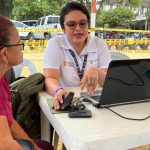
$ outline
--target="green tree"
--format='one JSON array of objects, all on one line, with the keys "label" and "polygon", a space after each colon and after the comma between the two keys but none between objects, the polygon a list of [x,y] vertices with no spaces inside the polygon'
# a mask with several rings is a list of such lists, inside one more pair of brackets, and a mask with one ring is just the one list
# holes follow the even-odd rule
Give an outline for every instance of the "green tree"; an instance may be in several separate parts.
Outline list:
[{"label": "green tree", "polygon": [[137,7],[141,4],[142,0],[115,0],[114,3],[118,4],[120,6],[125,6],[126,4],[131,6],[132,7]]},{"label": "green tree", "polygon": [[148,24],[150,23],[150,1],[147,2],[147,8],[146,6],[147,9],[145,23],[145,30],[149,29],[148,28]]},{"label": "green tree", "polygon": [[85,5],[89,12],[91,12],[91,0],[75,0],[78,2]]},{"label": "green tree", "polygon": [[48,1],[44,0],[40,2],[38,2],[35,0],[29,1],[31,0],[15,0],[14,3],[13,15],[15,19],[20,20],[33,19],[37,19],[42,16],[49,14],[50,6],[48,5]]},{"label": "green tree", "polygon": [[13,6],[13,0],[0,0],[0,15],[7,16],[7,17],[11,17]]},{"label": "green tree", "polygon": [[[60,13],[61,8],[68,2],[71,0],[31,0],[14,0],[14,4],[13,15],[16,20],[21,20],[34,19],[38,19],[40,17],[47,15],[59,15]],[[90,11],[91,8],[91,1],[89,0],[83,1],[85,0],[75,0],[77,1],[84,4]]]},{"label": "green tree", "polygon": [[132,7],[138,7],[142,2],[142,0],[101,0],[100,3],[99,8],[100,10],[103,6],[104,5],[106,4],[110,6],[111,7],[115,4],[118,6],[124,6],[125,8],[126,4],[131,6]]},{"label": "green tree", "polygon": [[142,0],[128,0],[129,4],[134,7],[137,7],[141,4]]},{"label": "green tree", "polygon": [[105,24],[109,24],[109,26],[113,28],[120,27],[127,27],[129,26],[129,22],[127,22],[133,19],[134,19],[135,15],[131,10],[125,7],[117,7],[117,8],[109,10],[110,11],[101,11],[99,12],[100,14],[97,19],[97,26],[103,26],[103,28]]},{"label": "green tree", "polygon": [[19,20],[34,19],[38,19],[40,17],[47,15],[59,15],[61,8],[66,2],[71,1],[69,0],[31,0],[33,1],[29,0],[14,0],[14,4],[13,15],[15,19]]}]

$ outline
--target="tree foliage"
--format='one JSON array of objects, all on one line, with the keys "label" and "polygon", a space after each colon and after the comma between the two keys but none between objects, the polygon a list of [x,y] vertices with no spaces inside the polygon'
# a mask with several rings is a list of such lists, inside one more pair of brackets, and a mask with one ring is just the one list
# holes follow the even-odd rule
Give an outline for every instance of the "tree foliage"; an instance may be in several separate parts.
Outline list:
[{"label": "tree foliage", "polygon": [[[31,0],[0,0],[0,15],[8,16],[10,18],[18,20],[22,20],[37,19],[40,17],[47,15],[53,15],[51,14],[59,15],[60,13],[61,8],[68,2],[71,0]],[[87,1],[81,0],[76,0],[79,2],[84,3],[89,9],[91,6],[90,0],[85,0]]]},{"label": "tree foliage", "polygon": [[[31,0],[14,0],[14,4],[13,15],[15,19],[20,20],[39,19],[37,18],[47,15],[59,15],[61,9],[64,5],[65,4],[71,0]],[[81,0],[76,0],[79,2],[85,4],[85,5],[90,11],[91,5],[91,4],[90,0],[85,0],[87,1]]]},{"label": "tree foliage", "polygon": [[141,4],[142,0],[128,0],[128,1],[130,4],[131,5],[134,7],[137,7]]},{"label": "tree foliage", "polygon": [[90,13],[91,9],[91,0],[75,0],[78,2],[85,5],[86,7],[89,11]]},{"label": "tree foliage", "polygon": [[54,8],[56,8],[57,11],[56,5],[55,7],[54,4],[53,3],[53,9],[49,6],[52,6],[48,4],[48,1],[44,0],[40,2],[38,2],[35,0],[29,1],[31,0],[15,0],[14,3],[13,15],[15,18],[15,19],[19,20],[23,20],[38,19],[38,18],[43,16],[45,15],[49,15],[51,13],[50,10],[55,10]]},{"label": "tree foliage", "polygon": [[150,23],[150,1],[148,1],[147,8],[146,18]]},{"label": "tree foliage", "polygon": [[97,26],[103,26],[103,28],[105,24],[109,24],[109,27],[127,27],[129,25],[128,21],[129,21],[133,19],[134,19],[135,15],[131,10],[125,7],[117,7],[117,8],[109,10],[110,11],[99,11],[100,14],[97,19]]},{"label": "tree foliage", "polygon": [[0,0],[0,15],[7,16],[7,17],[11,17],[13,6],[13,0]]},{"label": "tree foliage", "polygon": [[143,0],[101,0],[100,3],[100,8],[99,9],[103,7],[104,3],[105,4],[112,6],[114,5],[112,4],[116,4],[118,6],[124,6],[125,8],[126,4],[131,6],[132,7],[137,7],[141,4]]}]

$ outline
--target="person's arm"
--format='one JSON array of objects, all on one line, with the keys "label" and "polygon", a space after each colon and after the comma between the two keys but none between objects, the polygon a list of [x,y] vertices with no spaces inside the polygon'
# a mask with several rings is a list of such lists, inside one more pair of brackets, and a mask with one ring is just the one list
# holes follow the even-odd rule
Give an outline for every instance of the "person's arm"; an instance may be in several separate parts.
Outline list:
[{"label": "person's arm", "polygon": [[105,79],[107,71],[108,65],[109,67],[109,62],[111,61],[110,52],[109,52],[107,44],[102,40],[98,39],[95,39],[95,43],[96,42],[98,46],[97,45],[98,57],[98,66],[96,67],[92,67],[87,70],[84,76],[81,80],[80,86],[81,84],[81,89],[82,91],[85,87],[86,88],[88,93],[91,94],[95,89],[98,83],[99,86],[103,86]]},{"label": "person's arm", "polygon": [[48,68],[50,69],[44,69],[45,82],[45,86],[46,90],[49,94],[54,95],[54,98],[52,103],[52,107],[54,107],[54,109],[59,110],[60,108],[60,107],[59,103],[63,103],[63,101],[62,96],[66,94],[68,92],[64,89],[60,87],[62,87],[59,81],[60,75],[60,71],[56,69],[52,69]]},{"label": "person's arm", "polygon": [[10,133],[11,131],[12,136],[14,139],[17,138],[24,139],[30,141],[34,144],[34,149],[36,150],[40,150],[40,149],[33,141],[22,128],[13,118],[12,123],[12,124],[10,128]]},{"label": "person's arm", "polygon": [[60,87],[61,87],[61,85],[59,81],[60,74],[59,70],[55,69],[53,69],[47,68],[49,69],[44,69],[45,84],[46,89],[48,93],[52,95],[55,94],[56,89]]},{"label": "person's arm", "polygon": [[9,129],[8,122],[6,116],[0,115],[0,149],[12,149],[19,150],[23,150],[23,149],[13,138],[11,134],[10,127]]}]

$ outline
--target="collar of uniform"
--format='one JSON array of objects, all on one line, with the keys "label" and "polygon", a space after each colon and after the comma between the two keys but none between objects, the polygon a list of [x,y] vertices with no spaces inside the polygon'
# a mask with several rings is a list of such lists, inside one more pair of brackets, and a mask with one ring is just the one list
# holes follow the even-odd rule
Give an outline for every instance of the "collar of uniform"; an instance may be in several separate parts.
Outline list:
[{"label": "collar of uniform", "polygon": [[72,51],[73,48],[70,44],[65,34],[64,33],[63,38],[62,36],[60,43],[61,41],[61,47],[64,49],[71,49]]}]

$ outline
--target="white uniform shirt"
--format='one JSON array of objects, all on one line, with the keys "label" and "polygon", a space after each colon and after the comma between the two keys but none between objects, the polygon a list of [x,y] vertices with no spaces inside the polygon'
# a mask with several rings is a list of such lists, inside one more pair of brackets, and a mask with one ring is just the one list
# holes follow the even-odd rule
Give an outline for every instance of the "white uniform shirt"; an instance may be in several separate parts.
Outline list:
[{"label": "white uniform shirt", "polygon": [[56,37],[50,39],[47,44],[46,49],[44,53],[44,68],[49,68],[58,69],[60,72],[60,80],[61,84],[64,88],[65,86],[69,87],[74,86],[79,86],[80,80],[77,69],[76,70],[76,65],[72,56],[69,51],[70,48],[75,54],[81,71],[81,69],[83,64],[84,56],[86,54],[88,54],[87,61],[84,73],[85,74],[87,69],[91,67],[106,68],[108,68],[109,63],[111,59],[110,56],[110,52],[109,54],[108,48],[104,41],[98,38],[94,37],[88,37],[87,43],[79,56],[74,49],[70,44],[68,40],[67,39],[66,35],[62,35],[60,36],[54,36]]}]

